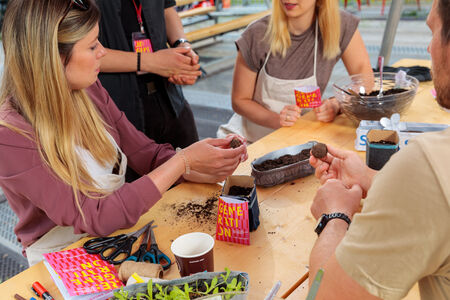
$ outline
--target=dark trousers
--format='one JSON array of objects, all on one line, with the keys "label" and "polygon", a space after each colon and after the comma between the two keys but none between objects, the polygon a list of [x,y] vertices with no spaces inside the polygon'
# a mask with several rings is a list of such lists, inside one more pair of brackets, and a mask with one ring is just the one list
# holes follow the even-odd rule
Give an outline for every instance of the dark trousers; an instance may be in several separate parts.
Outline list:
[{"label": "dark trousers", "polygon": [[[172,145],[176,149],[177,147],[184,148],[199,140],[198,134],[192,111],[188,102],[184,100],[186,104],[177,118],[172,108],[165,90],[154,90],[148,91],[146,87],[141,86],[141,96],[143,100],[144,116],[144,128],[143,132],[150,138],[159,144],[168,143]],[[131,182],[141,177],[129,167],[126,173],[126,181]]]},{"label": "dark trousers", "polygon": [[179,147],[184,148],[199,140],[193,114],[189,104],[185,100],[185,106],[177,118],[164,91],[156,91],[144,98],[144,133],[149,137],[159,143],[169,143],[175,148]]}]

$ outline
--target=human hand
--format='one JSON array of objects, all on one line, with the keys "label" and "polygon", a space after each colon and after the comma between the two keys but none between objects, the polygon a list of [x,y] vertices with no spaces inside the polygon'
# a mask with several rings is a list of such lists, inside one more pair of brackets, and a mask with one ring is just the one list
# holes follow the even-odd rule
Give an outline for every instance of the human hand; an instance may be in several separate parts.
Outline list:
[{"label": "human hand", "polygon": [[232,137],[228,137],[224,139],[216,139],[208,138],[195,143],[184,149],[185,154],[192,170],[199,172],[199,173],[210,174],[217,176],[228,176],[232,174],[242,160],[243,161],[247,159],[247,152],[245,144],[233,149],[229,147]]},{"label": "human hand", "polygon": [[196,80],[197,80],[198,76],[182,75],[173,75],[168,78],[168,81],[174,84],[179,85],[191,85],[195,84]]},{"label": "human hand", "polygon": [[[172,83],[179,85],[191,85],[195,84],[196,80],[197,80],[198,76],[186,75],[171,75],[168,80]],[[192,49],[189,43],[182,43],[177,47],[182,47],[191,50],[188,52],[184,53],[184,55],[191,58],[191,65],[197,65],[199,61],[199,57]],[[201,76],[201,71],[200,74]]]},{"label": "human hand", "polygon": [[283,126],[293,126],[300,116],[301,110],[297,105],[287,105],[285,106],[284,106],[279,115],[280,125]]},{"label": "human hand", "polygon": [[316,115],[317,120],[323,122],[332,122],[338,113],[339,113],[340,107],[339,101],[335,98],[333,97],[327,99],[323,101],[321,106],[319,107],[314,108],[314,111]]},{"label": "human hand", "polygon": [[185,54],[187,56],[191,58],[191,61],[192,65],[198,64],[199,60],[199,56],[193,50],[190,44],[191,43],[184,42],[186,43],[182,43],[177,47],[181,47],[188,48],[191,50]]},{"label": "human hand", "polygon": [[[246,138],[240,135],[232,133],[233,134],[229,134],[224,138],[231,141],[227,148],[232,148],[232,140],[235,139],[239,140],[241,143],[247,147],[247,142]],[[243,162],[247,160],[248,159],[248,155],[247,150],[244,155],[241,156],[241,162]]]},{"label": "human hand", "polygon": [[201,75],[201,71],[199,71],[200,66],[198,63],[192,64],[192,58],[187,55],[191,50],[190,48],[178,47],[176,48],[164,49],[151,53],[141,53],[141,69],[142,71],[154,73],[164,77],[168,77],[176,75],[197,77]]},{"label": "human hand", "polygon": [[327,214],[339,212],[347,215],[351,220],[355,213],[360,211],[361,208],[362,190],[360,186],[356,184],[349,188],[344,185],[340,180],[330,179],[322,186],[318,190],[313,201],[311,208],[311,212],[315,219],[319,219],[322,214]]},{"label": "human hand", "polygon": [[368,168],[356,153],[352,151],[341,150],[327,144],[328,151],[327,156],[321,159],[318,159],[311,155],[309,162],[315,169],[315,176],[319,179],[322,184],[331,179],[339,179],[348,188],[356,184],[362,188],[364,198],[372,182],[372,178],[377,172],[369,168]]}]

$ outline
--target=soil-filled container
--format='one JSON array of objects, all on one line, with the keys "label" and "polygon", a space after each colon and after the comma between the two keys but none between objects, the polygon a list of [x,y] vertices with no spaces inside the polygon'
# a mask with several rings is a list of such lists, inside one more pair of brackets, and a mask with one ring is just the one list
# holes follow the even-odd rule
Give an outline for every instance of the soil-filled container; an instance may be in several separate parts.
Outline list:
[{"label": "soil-filled container", "polygon": [[[153,299],[158,299],[160,298],[155,298],[158,293],[161,294],[161,290],[168,295],[176,288],[184,292],[186,283],[192,291],[189,296],[192,299],[200,300],[203,299],[221,299],[246,300],[247,298],[249,287],[249,278],[248,274],[243,272],[232,271],[230,272],[203,272],[180,278],[171,280],[153,279],[152,282],[151,289],[153,293]],[[141,294],[148,295],[149,287],[148,283],[138,283],[127,286],[123,288],[122,294],[127,294],[128,299],[136,299],[137,293]],[[235,279],[235,286],[239,284],[243,289],[239,292],[235,291],[231,292],[224,292],[224,289],[233,290],[233,281]],[[213,294],[212,289],[208,295],[202,294],[207,292],[207,288],[210,288],[213,283],[217,287],[219,293]],[[116,296],[112,299],[125,299]],[[148,299],[142,297],[141,295],[141,299]],[[198,290],[200,293],[196,293]]]},{"label": "soil-filled container", "polygon": [[393,154],[399,150],[399,137],[396,131],[390,130],[383,130],[373,129],[368,132],[367,136],[366,155],[366,164],[371,168],[376,170],[380,170],[387,162]]},{"label": "soil-filled container", "polygon": [[[268,187],[294,180],[298,178],[305,177],[314,173],[314,168],[309,163],[309,157],[310,149],[318,142],[314,141],[311,141],[304,144],[288,147],[271,152],[255,160],[251,163],[252,171],[252,175],[255,179],[255,185],[262,186]],[[271,162],[275,168],[269,169],[264,166],[271,165],[266,162]]]},{"label": "soil-filled container", "polygon": [[258,227],[260,223],[259,218],[260,213],[256,190],[253,176],[239,175],[232,175],[227,178],[222,190],[222,195],[244,201],[248,202],[249,216],[249,227],[250,231],[255,231]]}]

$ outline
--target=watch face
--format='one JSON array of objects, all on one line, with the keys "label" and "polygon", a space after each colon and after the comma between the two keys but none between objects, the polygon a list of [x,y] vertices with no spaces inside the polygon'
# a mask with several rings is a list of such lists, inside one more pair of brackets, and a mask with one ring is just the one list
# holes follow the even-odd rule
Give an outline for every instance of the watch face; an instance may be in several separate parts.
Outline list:
[{"label": "watch face", "polygon": [[324,227],[324,223],[326,216],[326,214],[322,214],[322,215],[318,220],[317,224],[315,228],[315,232],[319,234],[323,229]]}]

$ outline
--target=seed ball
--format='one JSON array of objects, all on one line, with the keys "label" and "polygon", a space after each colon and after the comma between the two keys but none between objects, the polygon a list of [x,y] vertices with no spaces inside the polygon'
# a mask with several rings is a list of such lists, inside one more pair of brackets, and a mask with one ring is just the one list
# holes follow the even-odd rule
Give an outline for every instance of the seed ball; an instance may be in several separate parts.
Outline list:
[{"label": "seed ball", "polygon": [[238,139],[237,138],[233,138],[230,143],[230,147],[233,148],[237,148],[242,145],[242,142]]},{"label": "seed ball", "polygon": [[326,156],[328,151],[327,148],[326,144],[320,143],[318,143],[313,146],[311,151],[313,156],[319,159],[320,159]]}]

